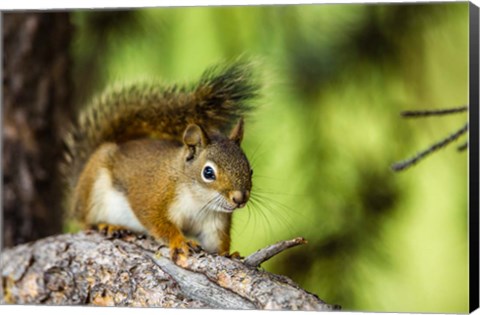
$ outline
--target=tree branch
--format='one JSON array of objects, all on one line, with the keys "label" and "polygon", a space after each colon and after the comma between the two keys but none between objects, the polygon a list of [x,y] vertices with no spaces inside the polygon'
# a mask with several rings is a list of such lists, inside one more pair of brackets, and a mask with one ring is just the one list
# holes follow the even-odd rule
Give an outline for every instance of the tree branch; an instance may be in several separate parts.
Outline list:
[{"label": "tree branch", "polygon": [[304,238],[300,237],[290,240],[282,241],[267,247],[259,250],[250,255],[244,260],[244,264],[251,267],[258,267],[262,263],[268,260],[279,253],[289,248],[308,243]]},{"label": "tree branch", "polygon": [[468,141],[465,142],[457,147],[457,150],[461,152],[462,151],[464,151],[468,149]]},{"label": "tree branch", "polygon": [[419,118],[431,116],[435,116],[448,115],[452,114],[465,112],[468,111],[468,106],[460,106],[462,107],[458,107],[446,109],[424,110],[414,110],[404,111],[401,113],[402,117],[409,118]]},{"label": "tree branch", "polygon": [[248,266],[238,259],[233,259],[204,252],[194,253],[186,259],[181,261],[181,267],[173,263],[169,258],[169,249],[149,238],[141,239],[133,235],[111,240],[93,230],[79,233],[54,236],[3,251],[0,257],[2,268],[2,290],[1,303],[33,304],[66,304],[124,306],[143,306],[195,308],[255,309],[322,310],[337,310],[337,306],[327,304],[316,296],[302,289],[287,277],[273,274]]},{"label": "tree branch", "polygon": [[440,141],[435,143],[425,150],[420,152],[413,157],[396,163],[391,166],[394,171],[400,171],[405,169],[415,164],[419,161],[424,158],[428,155],[444,147],[457,139],[462,135],[468,131],[468,122],[460,129]]}]

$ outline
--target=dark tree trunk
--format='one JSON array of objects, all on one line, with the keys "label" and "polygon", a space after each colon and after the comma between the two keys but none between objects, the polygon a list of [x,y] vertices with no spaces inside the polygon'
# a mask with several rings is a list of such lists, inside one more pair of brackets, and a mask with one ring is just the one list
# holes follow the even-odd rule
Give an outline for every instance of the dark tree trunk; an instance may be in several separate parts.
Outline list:
[{"label": "dark tree trunk", "polygon": [[60,232],[62,217],[60,209],[61,191],[58,180],[58,167],[62,152],[61,136],[71,114],[70,97],[71,92],[69,48],[72,32],[69,16],[67,12],[45,13],[12,13],[4,13],[2,18],[3,34],[3,120],[2,124],[3,144],[2,160],[3,178],[3,246],[8,247]]}]

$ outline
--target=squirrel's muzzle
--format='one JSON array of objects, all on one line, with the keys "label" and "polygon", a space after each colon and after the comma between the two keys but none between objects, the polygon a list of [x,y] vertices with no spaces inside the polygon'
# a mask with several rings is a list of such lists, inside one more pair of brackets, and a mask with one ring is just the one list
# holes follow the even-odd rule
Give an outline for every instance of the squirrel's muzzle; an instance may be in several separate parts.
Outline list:
[{"label": "squirrel's muzzle", "polygon": [[235,204],[237,208],[241,208],[245,206],[248,200],[250,195],[250,191],[247,190],[243,191],[237,190],[239,191],[233,191],[231,192],[229,197],[230,197],[231,202]]}]

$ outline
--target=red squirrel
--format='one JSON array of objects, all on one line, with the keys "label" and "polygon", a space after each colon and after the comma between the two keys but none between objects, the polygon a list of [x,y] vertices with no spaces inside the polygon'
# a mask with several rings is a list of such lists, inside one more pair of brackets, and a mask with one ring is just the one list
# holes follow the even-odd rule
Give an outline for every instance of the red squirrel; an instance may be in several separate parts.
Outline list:
[{"label": "red squirrel", "polygon": [[240,145],[243,139],[244,127],[244,117],[252,107],[250,103],[257,96],[258,86],[252,82],[252,75],[246,63],[238,61],[226,66],[219,66],[208,69],[192,87],[165,86],[154,83],[142,83],[108,90],[98,97],[80,113],[76,126],[67,138],[67,167],[71,189],[70,208],[81,222],[88,226],[99,225],[107,226],[110,233],[117,230],[125,230],[149,234],[156,239],[168,241],[171,257],[175,260],[182,255],[189,256],[189,247],[200,246],[210,253],[229,254],[232,213],[248,202],[252,186],[252,168]]}]

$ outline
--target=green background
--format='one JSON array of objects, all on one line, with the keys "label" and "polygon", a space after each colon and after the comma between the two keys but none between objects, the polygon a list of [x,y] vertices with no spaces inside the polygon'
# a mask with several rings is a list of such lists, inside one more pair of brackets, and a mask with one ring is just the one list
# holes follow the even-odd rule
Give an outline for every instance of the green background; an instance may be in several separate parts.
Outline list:
[{"label": "green background", "polygon": [[193,82],[209,66],[243,56],[253,59],[263,88],[256,112],[247,123],[243,146],[254,167],[254,198],[247,207],[234,215],[233,249],[245,255],[274,242],[299,236],[305,237],[310,243],[281,254],[262,266],[266,270],[287,275],[329,303],[342,305],[344,310],[411,312],[468,312],[467,154],[457,152],[455,143],[404,172],[394,173],[390,168],[392,163],[409,157],[460,128],[468,118],[466,114],[410,120],[400,118],[401,110],[442,108],[466,105],[468,101],[468,3],[461,3],[366,5],[354,4],[283,6],[167,8],[115,11],[77,11],[73,16],[76,33],[72,49],[75,65],[73,73],[77,106],[81,105],[110,84],[131,82],[137,79],[160,78],[167,83]]}]

